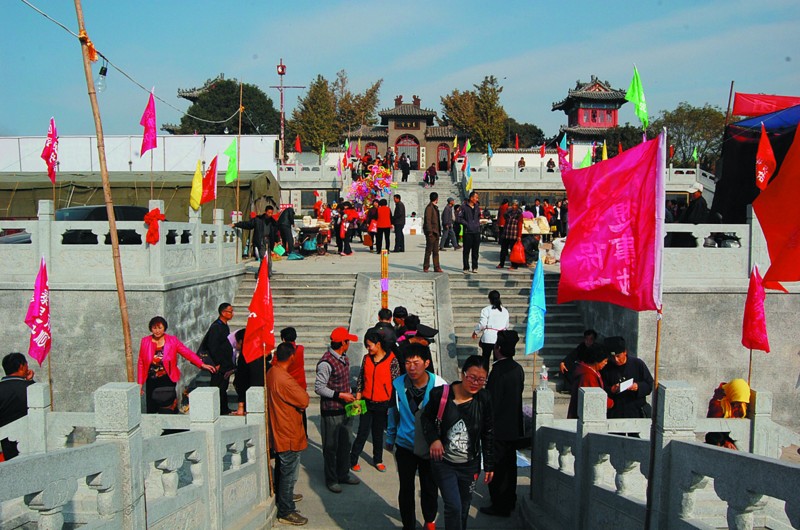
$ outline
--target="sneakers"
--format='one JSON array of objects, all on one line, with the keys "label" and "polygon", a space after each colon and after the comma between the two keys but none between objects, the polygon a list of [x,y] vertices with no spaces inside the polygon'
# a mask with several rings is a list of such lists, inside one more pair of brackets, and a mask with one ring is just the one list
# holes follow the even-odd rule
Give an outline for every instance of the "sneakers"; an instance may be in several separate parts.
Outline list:
[{"label": "sneakers", "polygon": [[500,265],[500,264],[496,266],[496,269],[504,269],[504,265]]},{"label": "sneakers", "polygon": [[383,463],[379,463],[375,465],[376,469],[380,472],[386,472],[386,467]]},{"label": "sneakers", "polygon": [[437,268],[436,267],[435,272],[439,273],[443,273],[444,272],[441,268]]},{"label": "sneakers", "polygon": [[429,272],[429,268],[425,267],[423,267],[423,271],[424,273],[428,273]]},{"label": "sneakers", "polygon": [[352,466],[351,465],[351,470],[355,472],[361,472],[361,467],[358,463]]},{"label": "sneakers", "polygon": [[477,268],[473,268],[471,272],[474,274],[478,273],[478,269]]},{"label": "sneakers", "polygon": [[344,480],[340,480],[339,483],[341,484],[352,485],[356,485],[361,483],[361,481],[357,478],[351,475],[348,475]]},{"label": "sneakers", "polygon": [[301,494],[296,494],[293,494],[293,502],[298,503],[296,502],[301,502],[303,499],[303,495]]},{"label": "sneakers", "polygon": [[469,274],[470,270],[466,268],[464,270],[463,268],[463,273],[465,274]]},{"label": "sneakers", "polygon": [[423,527],[424,529],[425,530],[436,530],[436,526],[435,522],[425,522]]},{"label": "sneakers", "polygon": [[342,492],[342,490],[341,486],[337,483],[331,483],[326,485],[327,488],[332,492],[337,494]]},{"label": "sneakers", "polygon": [[297,526],[302,526],[308,524],[308,518],[305,517],[296,512],[292,512],[284,516],[278,517],[278,522],[285,524]]}]

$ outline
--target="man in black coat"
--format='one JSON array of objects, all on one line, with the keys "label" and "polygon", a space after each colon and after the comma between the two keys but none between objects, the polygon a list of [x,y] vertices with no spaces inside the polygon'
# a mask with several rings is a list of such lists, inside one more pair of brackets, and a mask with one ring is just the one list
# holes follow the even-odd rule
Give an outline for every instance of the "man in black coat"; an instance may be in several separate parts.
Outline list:
[{"label": "man in black coat", "polygon": [[[233,228],[238,228],[248,230],[252,230],[251,241],[252,247],[256,250],[258,259],[263,263],[264,258],[267,257],[269,277],[272,277],[272,267],[271,252],[276,239],[277,224],[273,216],[274,210],[273,206],[267,205],[263,214],[255,217],[247,221],[243,221],[229,225]],[[254,277],[258,278],[257,271]]]},{"label": "man in black coat", "polygon": [[199,352],[211,356],[212,364],[216,366],[217,370],[211,377],[210,385],[219,389],[220,409],[220,415],[228,415],[231,411],[228,406],[228,399],[227,392],[229,379],[236,367],[234,363],[233,348],[228,338],[230,331],[228,322],[233,316],[233,308],[230,303],[224,302],[218,308],[219,318],[212,323],[201,343]]},{"label": "man in black coat", "polygon": [[404,235],[403,231],[406,217],[406,211],[404,203],[401,202],[401,197],[399,194],[395,194],[393,198],[395,204],[395,208],[391,219],[395,234],[395,243],[393,252],[404,252]]},{"label": "man in black coat", "polygon": [[489,484],[491,505],[480,508],[480,512],[489,515],[508,517],[515,507],[516,501],[517,473],[516,450],[518,442],[524,437],[524,429],[522,409],[522,394],[524,386],[524,370],[513,358],[519,337],[515,330],[503,330],[498,332],[494,355],[495,360],[491,368],[486,388],[490,395],[493,412],[495,433],[494,440],[495,467],[493,480]]},{"label": "man in black coat", "polygon": [[608,337],[603,343],[613,358],[601,372],[604,387],[614,403],[607,413],[608,418],[638,418],[649,417],[649,408],[645,398],[652,392],[654,381],[648,368],[641,359],[629,356],[624,338],[620,336]]},{"label": "man in black coat", "polygon": [[[0,427],[7,425],[27,415],[27,388],[34,383],[33,378],[34,372],[28,368],[28,361],[22,353],[12,352],[5,356],[1,362],[6,376],[0,380]],[[6,439],[0,440],[0,451],[5,461],[18,456],[17,442]]]},{"label": "man in black coat", "polygon": [[294,240],[291,228],[295,226],[295,211],[291,205],[281,212],[276,223],[277,229],[284,247],[287,255],[295,251],[294,246]]}]

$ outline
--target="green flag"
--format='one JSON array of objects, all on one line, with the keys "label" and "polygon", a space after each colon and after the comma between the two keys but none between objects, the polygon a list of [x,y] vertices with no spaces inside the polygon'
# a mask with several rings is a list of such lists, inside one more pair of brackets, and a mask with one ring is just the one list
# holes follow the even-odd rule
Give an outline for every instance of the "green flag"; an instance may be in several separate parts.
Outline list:
[{"label": "green flag", "polygon": [[469,139],[467,139],[465,148],[465,152],[469,152],[471,148],[471,143]]},{"label": "green flag", "polygon": [[326,154],[325,144],[323,141],[322,146],[320,156],[321,161],[325,156]]},{"label": "green flag", "polygon": [[631,102],[635,105],[635,113],[640,120],[645,129],[649,124],[649,120],[645,98],[641,81],[638,71],[634,65],[634,74],[631,82],[625,97],[625,99]]},{"label": "green flag", "polygon": [[592,152],[591,147],[587,152],[580,164],[578,169],[584,169],[582,168],[590,167],[592,164]]},{"label": "green flag", "polygon": [[697,148],[695,145],[692,155],[693,160],[697,163],[698,161],[698,153]]},{"label": "green flag", "polygon": [[238,178],[237,155],[237,141],[235,137],[231,144],[224,152],[225,155],[229,157],[228,165],[225,176],[225,185],[230,184]]}]

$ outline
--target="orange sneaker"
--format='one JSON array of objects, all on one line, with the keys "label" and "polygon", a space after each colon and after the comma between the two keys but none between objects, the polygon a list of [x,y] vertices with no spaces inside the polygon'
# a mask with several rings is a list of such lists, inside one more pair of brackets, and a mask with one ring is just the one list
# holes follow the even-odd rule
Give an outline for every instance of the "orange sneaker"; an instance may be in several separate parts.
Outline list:
[{"label": "orange sneaker", "polygon": [[386,472],[386,467],[383,463],[379,463],[374,467],[380,472]]},{"label": "orange sneaker", "polygon": [[428,522],[424,523],[424,530],[436,530],[436,526],[435,522]]},{"label": "orange sneaker", "polygon": [[351,470],[355,472],[361,472],[361,468],[360,464],[356,464],[350,468],[352,469]]}]

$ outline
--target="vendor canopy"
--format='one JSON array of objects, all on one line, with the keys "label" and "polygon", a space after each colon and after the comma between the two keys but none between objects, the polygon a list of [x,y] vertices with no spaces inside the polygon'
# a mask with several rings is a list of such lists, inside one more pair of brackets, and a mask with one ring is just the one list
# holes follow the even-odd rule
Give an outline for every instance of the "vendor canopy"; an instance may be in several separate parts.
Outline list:
[{"label": "vendor canopy", "polygon": [[744,223],[746,219],[746,207],[754,201],[759,192],[755,180],[755,160],[763,122],[773,149],[777,163],[776,175],[780,170],[781,164],[794,138],[800,118],[800,105],[740,121],[727,126],[724,135],[720,178],[717,184],[711,211],[719,213],[724,223]]}]

